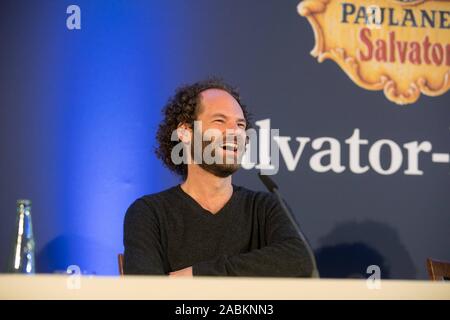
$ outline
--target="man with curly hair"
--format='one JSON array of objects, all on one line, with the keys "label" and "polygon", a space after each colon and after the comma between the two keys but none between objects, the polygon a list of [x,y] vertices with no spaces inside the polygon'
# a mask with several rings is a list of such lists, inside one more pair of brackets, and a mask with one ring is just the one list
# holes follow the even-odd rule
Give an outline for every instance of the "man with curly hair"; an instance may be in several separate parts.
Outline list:
[{"label": "man with curly hair", "polygon": [[249,114],[236,90],[221,80],[212,79],[179,88],[163,110],[163,118],[157,133],[158,146],[155,152],[165,166],[182,178],[182,183],[162,192],[141,197],[132,204],[127,211],[124,224],[124,274],[139,274],[179,276],[265,276],[310,277],[313,267],[305,246],[275,197],[268,193],[252,191],[232,184],[232,174],[239,169],[246,143],[246,131],[250,126]]}]

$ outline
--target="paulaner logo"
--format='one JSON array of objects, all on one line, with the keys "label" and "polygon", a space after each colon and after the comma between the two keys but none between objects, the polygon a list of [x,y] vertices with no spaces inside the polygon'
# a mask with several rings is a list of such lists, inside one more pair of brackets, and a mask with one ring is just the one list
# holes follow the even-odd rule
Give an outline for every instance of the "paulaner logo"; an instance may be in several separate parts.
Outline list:
[{"label": "paulaner logo", "polygon": [[307,18],[313,28],[316,44],[311,53],[320,63],[326,59],[333,59],[357,85],[369,90],[383,90],[388,99],[398,104],[409,104],[417,101],[421,93],[431,96],[441,95],[448,91],[450,86],[450,0],[376,0],[303,0],[298,7],[299,14]]},{"label": "paulaner logo", "polygon": [[[203,160],[206,164],[217,163],[238,163],[245,169],[259,169],[263,175],[272,175],[278,172],[282,163],[290,171],[305,170],[305,166],[318,173],[326,173],[330,172],[338,174],[349,171],[355,174],[363,174],[372,170],[381,175],[391,175],[398,172],[404,166],[403,174],[415,176],[424,175],[420,163],[430,157],[433,163],[450,165],[450,154],[433,152],[432,143],[428,141],[411,141],[401,144],[389,139],[384,138],[371,142],[365,138],[358,127],[349,132],[349,137],[342,142],[335,138],[326,136],[313,138],[301,136],[293,138],[293,137],[279,135],[279,129],[272,129],[270,118],[254,122],[257,128],[248,129],[244,132],[231,132],[223,137],[221,132],[202,132],[201,128],[194,129],[194,134],[200,134],[194,139],[200,145],[196,147],[187,146],[182,141],[172,149],[172,160],[175,164],[188,163],[193,160],[187,156],[193,150],[198,149],[194,154],[195,162],[200,164]],[[343,152],[348,152],[347,163],[343,162]],[[176,130],[171,137],[175,141],[179,138]],[[201,147],[203,141],[208,142],[206,149]],[[382,161],[382,153],[387,156],[388,161]]]}]

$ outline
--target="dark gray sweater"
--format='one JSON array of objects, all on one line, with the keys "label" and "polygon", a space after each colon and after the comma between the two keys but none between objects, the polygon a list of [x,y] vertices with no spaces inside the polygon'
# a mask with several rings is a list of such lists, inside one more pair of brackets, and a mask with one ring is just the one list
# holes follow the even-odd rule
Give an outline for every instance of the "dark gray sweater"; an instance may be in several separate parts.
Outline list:
[{"label": "dark gray sweater", "polygon": [[127,211],[124,224],[124,244],[125,248],[124,269],[125,274],[138,274],[161,275],[187,267],[192,266],[194,276],[203,275],[230,276],[265,276],[306,277],[310,275],[312,266],[305,247],[275,197],[268,193],[253,191],[233,185],[233,193],[231,198],[219,212],[213,214],[203,208],[178,185],[159,193],[145,196],[135,201]]}]

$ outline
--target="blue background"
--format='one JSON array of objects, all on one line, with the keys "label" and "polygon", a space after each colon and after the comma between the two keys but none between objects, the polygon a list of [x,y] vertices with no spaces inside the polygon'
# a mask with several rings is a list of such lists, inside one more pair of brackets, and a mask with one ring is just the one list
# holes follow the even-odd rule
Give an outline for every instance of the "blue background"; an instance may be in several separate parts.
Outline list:
[{"label": "blue background", "polygon": [[[0,1],[0,271],[5,271],[15,223],[15,202],[19,197],[33,200],[33,217],[38,272],[64,271],[71,264],[79,265],[85,273],[117,274],[116,254],[122,251],[122,226],[124,214],[130,203],[141,195],[159,191],[180,182],[154,157],[155,131],[161,118],[160,110],[177,86],[215,75],[220,76],[238,87],[255,120],[271,119],[272,128],[279,128],[282,136],[333,137],[341,141],[343,165],[348,164],[348,151],[344,142],[357,127],[370,143],[383,138],[395,140],[399,145],[411,141],[431,141],[435,152],[449,153],[450,136],[450,100],[448,94],[433,98],[423,96],[414,105],[398,106],[388,101],[381,92],[366,91],[356,86],[334,62],[329,61],[319,64],[309,53],[314,44],[313,32],[306,19],[298,15],[296,8],[298,1],[241,1],[233,0],[211,1],[47,1]],[[328,277],[364,276],[367,265],[380,264],[383,278],[426,278],[425,259],[430,256],[450,261],[450,165],[431,163],[431,155],[421,157],[420,168],[426,173],[422,176],[404,176],[405,159],[401,170],[392,175],[384,176],[372,171],[358,176],[347,170],[342,173],[318,173],[309,169],[307,160],[313,151],[308,148],[295,171],[288,171],[283,162],[276,180],[315,250],[322,275]],[[242,170],[236,176],[235,183],[254,189],[265,190],[252,170]],[[81,7],[81,30],[68,30],[66,9],[72,3]],[[367,162],[367,148],[361,162]]]}]

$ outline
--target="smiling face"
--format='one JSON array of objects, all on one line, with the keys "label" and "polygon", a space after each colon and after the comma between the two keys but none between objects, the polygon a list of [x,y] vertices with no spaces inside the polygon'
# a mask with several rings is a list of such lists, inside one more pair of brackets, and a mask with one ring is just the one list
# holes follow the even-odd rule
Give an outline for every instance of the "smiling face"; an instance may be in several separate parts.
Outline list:
[{"label": "smiling face", "polygon": [[[227,177],[239,169],[242,158],[245,151],[246,127],[246,120],[241,107],[235,98],[226,91],[219,89],[208,89],[200,93],[199,98],[199,107],[196,120],[201,122],[201,131],[204,138],[201,150],[203,156],[200,165],[203,169],[219,177]],[[209,155],[213,156],[214,162],[204,158]],[[193,142],[191,151],[195,152],[194,144]]]}]

